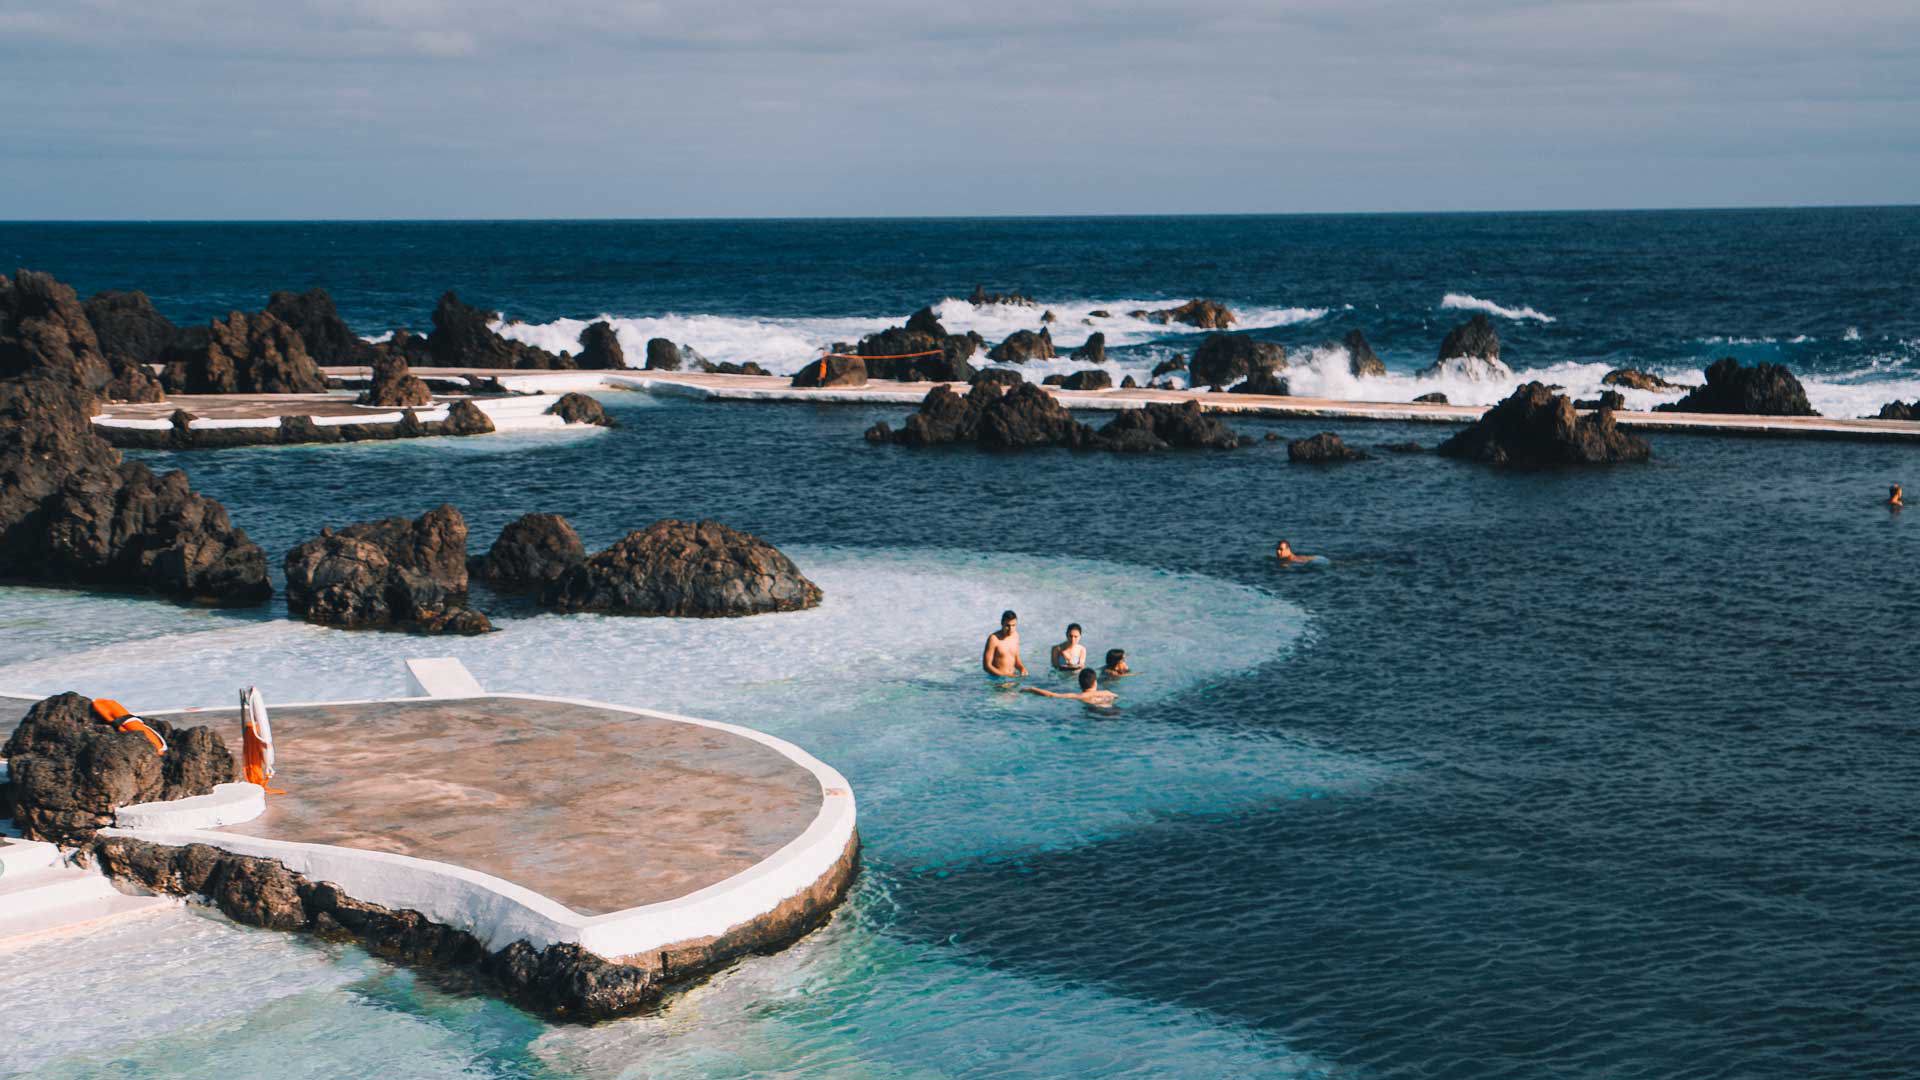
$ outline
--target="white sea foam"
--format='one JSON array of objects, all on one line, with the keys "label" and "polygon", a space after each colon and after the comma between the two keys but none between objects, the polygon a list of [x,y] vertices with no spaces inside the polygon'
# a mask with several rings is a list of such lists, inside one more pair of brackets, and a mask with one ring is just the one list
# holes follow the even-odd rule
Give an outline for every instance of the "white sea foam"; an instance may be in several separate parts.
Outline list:
[{"label": "white sea foam", "polygon": [[[643,364],[647,339],[659,337],[690,346],[712,361],[756,362],[777,374],[792,374],[836,342],[853,343],[869,333],[904,324],[909,312],[896,315],[823,318],[667,314],[654,317],[599,316],[612,325],[631,366]],[[973,305],[960,298],[945,298],[933,306],[943,325],[952,333],[977,332],[992,346],[1016,331],[1047,328],[1061,354],[1085,343],[1094,332],[1104,333],[1109,350],[1159,340],[1197,337],[1207,331],[1179,324],[1162,324],[1129,316],[1127,311],[1167,308],[1181,301],[1127,299],[1062,301],[1031,307],[1019,305]],[[591,320],[561,319],[545,323],[495,323],[501,335],[555,352],[579,352],[578,337]],[[1323,318],[1331,309],[1311,307],[1237,307],[1236,330],[1272,329]],[[1051,324],[1040,321],[1047,310],[1057,317]]]},{"label": "white sea foam", "polygon": [[1440,305],[1443,309],[1477,311],[1512,320],[1531,320],[1547,323],[1555,323],[1556,318],[1527,305],[1516,308],[1503,306],[1493,301],[1459,293],[1446,293]]},{"label": "white sea foam", "polygon": [[1843,340],[1849,342],[1857,342],[1862,340],[1861,330],[1856,326],[1848,326],[1843,335]]}]

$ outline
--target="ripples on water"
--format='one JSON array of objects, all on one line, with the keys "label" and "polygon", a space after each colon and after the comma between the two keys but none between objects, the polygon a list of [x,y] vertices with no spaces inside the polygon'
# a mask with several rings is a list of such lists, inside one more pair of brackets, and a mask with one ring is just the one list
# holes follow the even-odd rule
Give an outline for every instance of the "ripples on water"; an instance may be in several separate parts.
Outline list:
[{"label": "ripples on water", "polygon": [[[858,432],[893,409],[716,406],[608,396],[628,427],[593,439],[520,443],[511,438],[174,457],[276,554],[323,524],[419,510],[448,495],[470,515],[479,547],[510,517],[534,508],[567,512],[594,546],[662,515],[713,515],[791,548],[829,591],[821,611],[734,623],[559,619],[504,608],[506,631],[477,641],[431,642],[29,590],[0,591],[0,688],[48,690],[83,676],[177,702],[204,685],[217,702],[257,672],[280,697],[399,692],[399,656],[461,654],[489,685],[597,694],[744,722],[790,736],[847,771],[861,797],[869,868],[844,917],[794,951],[746,963],[657,1016],[590,1029],[545,1029],[496,1004],[437,991],[360,954],[194,918],[191,931],[275,955],[272,1003],[199,990],[150,1035],[98,1051],[35,1035],[36,1069],[80,1075],[110,1052],[129,1075],[170,1075],[240,1031],[260,1053],[350,1063],[389,1038],[416,1075],[874,1075],[1898,1076],[1920,1055],[1912,839],[1920,772],[1908,750],[1919,685],[1908,654],[1920,611],[1913,566],[1919,517],[1891,518],[1874,500],[1919,459],[1905,447],[1659,437],[1648,468],[1512,476],[1422,455],[1319,470],[1288,466],[1282,443],[1226,455],[998,457],[866,447]],[[1146,674],[1125,684],[1118,718],[986,691],[970,667],[1002,606],[1020,608],[1031,664],[1059,622],[1084,621],[1094,650],[1122,643]],[[159,985],[226,966],[225,946],[177,956],[173,931],[122,961],[113,943],[44,954],[57,979],[0,987],[0,1030],[18,1036],[35,988],[103,986],[124,970]],[[1278,534],[1333,561],[1317,573],[1275,574],[1265,557]],[[1430,427],[1347,429],[1356,444],[1440,436]],[[1307,425],[1247,422],[1247,430],[1307,434]],[[45,659],[62,644],[89,649],[64,666]]]}]

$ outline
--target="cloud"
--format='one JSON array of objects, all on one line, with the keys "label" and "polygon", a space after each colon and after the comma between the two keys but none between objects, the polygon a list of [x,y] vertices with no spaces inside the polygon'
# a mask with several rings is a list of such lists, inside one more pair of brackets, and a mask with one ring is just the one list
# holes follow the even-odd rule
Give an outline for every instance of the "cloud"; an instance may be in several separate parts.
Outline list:
[{"label": "cloud", "polygon": [[[0,196],[20,215],[222,216],[225,206],[282,216],[376,216],[439,204],[449,214],[507,215],[1369,209],[1904,199],[1919,189],[1920,5],[1864,1],[1822,10],[1785,2],[1253,2],[1249,0],[1041,5],[994,0],[916,8],[858,0],[826,8],[736,0],[631,4],[425,0],[131,2],[75,0],[54,7],[0,0],[0,89],[11,103],[0,141]],[[1727,162],[1776,174],[1729,178]],[[337,181],[374,167],[385,183]]]}]

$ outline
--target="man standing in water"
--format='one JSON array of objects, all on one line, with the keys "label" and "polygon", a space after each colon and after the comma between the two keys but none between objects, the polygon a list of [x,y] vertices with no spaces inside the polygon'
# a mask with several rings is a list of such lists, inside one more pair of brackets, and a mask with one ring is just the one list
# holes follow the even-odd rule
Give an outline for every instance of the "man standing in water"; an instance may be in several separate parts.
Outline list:
[{"label": "man standing in water", "polygon": [[998,676],[1026,676],[1028,672],[1019,655],[1020,640],[1017,630],[1017,614],[1009,610],[1002,613],[1000,629],[987,637],[983,652],[982,665],[986,674]]}]

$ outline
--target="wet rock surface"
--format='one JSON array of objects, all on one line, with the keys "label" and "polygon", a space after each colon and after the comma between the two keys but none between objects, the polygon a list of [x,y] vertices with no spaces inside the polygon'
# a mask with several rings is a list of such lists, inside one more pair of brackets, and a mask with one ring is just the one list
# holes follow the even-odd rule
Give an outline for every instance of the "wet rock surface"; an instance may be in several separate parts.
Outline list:
[{"label": "wet rock surface", "polygon": [[1690,390],[1681,400],[1656,406],[1654,411],[1784,416],[1816,416],[1798,379],[1783,365],[1766,363],[1744,366],[1730,356],[1716,361],[1705,370],[1705,385]]},{"label": "wet rock surface", "polygon": [[1441,344],[1436,362],[1418,372],[1421,378],[1447,377],[1475,381],[1505,380],[1512,377],[1512,371],[1501,359],[1501,345],[1496,328],[1485,314],[1477,314],[1450,330]]},{"label": "wet rock surface", "polygon": [[823,593],[785,554],[757,537],[713,521],[664,520],[630,534],[608,548],[573,566],[541,591],[540,605],[563,611],[586,611],[645,616],[731,617],[805,609],[819,605]]},{"label": "wet rock surface", "polygon": [[1610,370],[1601,379],[1602,385],[1649,391],[1667,391],[1684,390],[1688,388],[1668,381],[1659,376],[1639,369],[1623,368]]},{"label": "wet rock surface", "polygon": [[1645,462],[1652,454],[1646,441],[1617,428],[1611,410],[1581,415],[1569,399],[1538,382],[1530,382],[1487,411],[1481,419],[1442,442],[1438,453],[1499,465],[1522,467]]},{"label": "wet rock surface", "polygon": [[827,356],[803,366],[792,378],[791,385],[798,387],[830,388],[835,387],[854,387],[866,385],[868,381],[867,362],[858,356]]},{"label": "wet rock surface", "polygon": [[603,320],[590,323],[577,338],[580,350],[575,359],[576,367],[585,370],[622,370],[626,368],[625,355],[615,330],[609,322]]},{"label": "wet rock surface", "polygon": [[1912,404],[1897,400],[1884,404],[1874,418],[1886,420],[1898,420],[1907,421],[1920,420],[1920,399],[1916,399]]},{"label": "wet rock surface", "polygon": [[550,513],[529,513],[507,524],[486,554],[472,562],[473,576],[500,592],[536,594],[575,566],[585,562],[587,554],[579,535],[563,516]]},{"label": "wet rock surface", "polygon": [[1357,448],[1347,446],[1338,434],[1330,432],[1322,432],[1310,437],[1292,440],[1288,443],[1288,456],[1290,461],[1297,464],[1329,464],[1367,460],[1372,456]]},{"label": "wet rock surface", "polygon": [[1218,386],[1224,387],[1248,378],[1256,371],[1282,371],[1287,365],[1286,351],[1282,346],[1240,335],[1226,334],[1211,334],[1206,337],[1195,350],[1191,363],[1190,380],[1195,388]]},{"label": "wet rock surface", "polygon": [[252,393],[275,394],[316,394],[326,392],[327,380],[294,330],[275,316],[264,313],[250,315],[235,310],[225,319],[211,322],[204,343],[170,348],[164,353],[165,368],[164,383],[174,393],[213,394]]},{"label": "wet rock surface", "polygon": [[888,442],[915,447],[968,443],[996,451],[1057,447],[1131,452],[1176,448],[1232,448],[1246,441],[1192,400],[1176,405],[1153,403],[1139,409],[1124,410],[1099,431],[1075,420],[1069,411],[1040,386],[1024,382],[1005,389],[994,383],[976,383],[964,397],[945,386],[936,386],[897,432],[882,421],[865,434],[869,442]]},{"label": "wet rock surface", "polygon": [[1238,321],[1232,311],[1216,301],[1209,299],[1194,299],[1174,307],[1154,310],[1140,310],[1129,313],[1135,317],[1163,324],[1179,323],[1205,329],[1227,329]]},{"label": "wet rock surface", "polygon": [[34,704],[0,751],[11,771],[10,795],[14,822],[26,838],[70,845],[90,840],[99,829],[112,824],[116,808],[206,794],[235,777],[234,759],[220,736],[210,727],[177,728],[162,719],[145,722],[168,744],[163,756],[138,732],[123,732],[96,718],[90,698],[70,692],[52,696]]},{"label": "wet rock surface", "polygon": [[683,358],[679,346],[667,339],[655,337],[647,341],[646,352],[645,369],[650,370],[677,371],[681,369]]},{"label": "wet rock surface", "polygon": [[95,294],[83,304],[85,316],[95,332],[99,347],[109,361],[121,360],[142,365],[158,363],[168,347],[187,344],[186,333],[158,311],[144,292],[135,291],[127,292],[109,290]]},{"label": "wet rock surface", "polygon": [[547,409],[547,413],[557,416],[569,424],[584,424],[606,427],[615,426],[614,422],[597,399],[581,392],[567,392]]},{"label": "wet rock surface", "polygon": [[1052,359],[1056,355],[1049,329],[1044,328],[1037,332],[1024,330],[1014,332],[988,353],[988,359],[1000,363],[1025,363],[1032,360]]},{"label": "wet rock surface", "polygon": [[1450,404],[1446,394],[1439,392],[1432,392],[1420,395],[1411,400],[1415,403],[1444,404]]},{"label": "wet rock surface", "polygon": [[350,629],[387,628],[430,634],[480,634],[492,629],[485,615],[467,606],[466,524],[456,508],[444,505],[415,519],[393,518],[326,530],[291,550],[284,561],[289,611],[311,623]]},{"label": "wet rock surface", "polygon": [[1060,385],[1062,389],[1074,391],[1095,391],[1111,389],[1114,385],[1110,372],[1098,369],[1089,369],[1071,373],[1063,376]]},{"label": "wet rock surface", "polygon": [[1087,341],[1070,352],[1070,359],[1093,364],[1102,364],[1106,362],[1105,337],[1104,332],[1095,332],[1088,337]]},{"label": "wet rock surface", "polygon": [[1377,356],[1363,332],[1359,328],[1351,331],[1344,337],[1342,344],[1349,356],[1349,372],[1356,377],[1375,377],[1384,376],[1387,372],[1384,362]]},{"label": "wet rock surface", "polygon": [[0,380],[36,372],[64,377],[85,391],[98,391],[113,375],[92,326],[74,290],[45,273],[22,269],[11,280],[0,274]]}]

